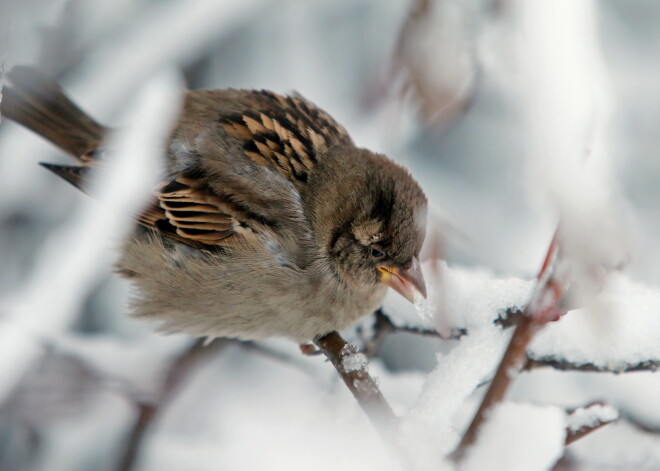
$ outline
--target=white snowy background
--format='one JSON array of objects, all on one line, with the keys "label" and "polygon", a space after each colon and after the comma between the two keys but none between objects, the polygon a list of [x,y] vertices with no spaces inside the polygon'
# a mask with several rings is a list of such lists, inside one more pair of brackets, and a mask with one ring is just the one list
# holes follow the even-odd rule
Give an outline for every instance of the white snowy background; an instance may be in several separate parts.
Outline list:
[{"label": "white snowy background", "polygon": [[[4,72],[16,64],[35,64],[60,81],[79,105],[102,123],[126,129],[116,138],[118,165],[100,185],[100,201],[92,201],[36,164],[41,161],[67,163],[67,158],[42,139],[6,120],[0,126],[0,470],[256,470],[265,469],[424,470],[455,469],[446,457],[457,444],[495,370],[511,332],[492,323],[509,308],[524,306],[557,224],[561,219],[564,249],[576,293],[568,300],[577,308],[545,328],[531,346],[532,359],[616,372],[660,362],[660,159],[660,53],[660,4],[652,0],[557,0],[539,3],[522,0],[187,0],[0,0],[0,56]],[[281,92],[296,90],[342,121],[358,145],[385,153],[408,167],[424,187],[432,204],[425,266],[430,302],[416,308],[395,294],[389,294],[383,309],[397,325],[413,325],[449,333],[452,327],[468,330],[459,341],[397,332],[388,336],[369,368],[400,420],[393,445],[384,443],[328,362],[322,356],[304,357],[293,343],[276,339],[251,345],[219,340],[188,364],[176,362],[195,339],[161,335],[128,315],[129,284],[112,274],[114,250],[131,223],[119,215],[134,209],[159,158],[154,150],[177,109],[171,91],[183,88],[266,88]],[[460,469],[526,470],[660,470],[660,376],[650,370],[624,373],[566,371],[540,366],[520,374],[505,401],[497,407]],[[565,430],[619,415],[619,420],[564,448]],[[344,336],[361,347],[374,321],[369,318]],[[599,400],[607,405],[567,417],[567,412]]]}]

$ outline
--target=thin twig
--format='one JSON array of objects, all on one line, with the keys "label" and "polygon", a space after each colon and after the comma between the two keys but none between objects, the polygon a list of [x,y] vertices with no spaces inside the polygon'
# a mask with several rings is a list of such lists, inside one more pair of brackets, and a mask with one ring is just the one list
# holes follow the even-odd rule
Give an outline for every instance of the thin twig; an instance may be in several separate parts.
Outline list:
[{"label": "thin twig", "polygon": [[[575,362],[555,356],[547,356],[537,357],[529,353],[523,369],[528,370],[543,368],[551,368],[562,371],[574,371],[618,374],[645,371],[655,372],[660,370],[660,360],[656,359],[643,360],[636,363],[613,363],[606,365],[599,365],[589,362]],[[365,354],[370,357],[376,356],[388,335],[402,333],[437,338],[443,340],[457,340],[470,333],[464,328],[452,327],[449,335],[444,335],[437,331],[432,329],[395,324],[388,315],[380,309],[375,313],[373,335],[366,341]],[[510,307],[504,311],[502,315],[495,319],[494,323],[506,329],[517,325],[522,317],[523,311],[517,307]],[[491,379],[485,382],[490,383]]]},{"label": "thin twig", "polygon": [[571,453],[565,452],[553,466],[549,471],[576,471],[580,469],[578,459]]},{"label": "thin twig", "polygon": [[443,334],[433,329],[428,329],[419,327],[403,325],[404,326],[395,326],[393,333],[406,333],[420,336],[433,337],[443,340],[457,340],[468,334],[467,333],[467,329],[464,328],[452,327],[449,334]]},{"label": "thin twig", "polygon": [[584,426],[577,430],[567,429],[565,443],[566,446],[570,445],[576,441],[582,438],[600,428],[612,422],[613,421],[608,421],[604,422],[600,422],[593,426]]},{"label": "thin twig", "polygon": [[360,353],[357,347],[348,343],[336,332],[332,332],[314,340],[314,342],[330,361],[333,365],[344,382],[376,429],[388,435],[392,425],[396,420],[396,416],[382,394],[375,379],[368,373],[368,363],[366,357]]},{"label": "thin twig", "polygon": [[575,371],[601,373],[611,373],[615,374],[644,371],[654,372],[660,370],[660,360],[646,360],[635,363],[622,363],[618,365],[614,365],[602,366],[591,363],[576,363],[564,359],[552,357],[542,357],[538,358],[528,358],[525,367],[526,370],[547,367],[563,371]]},{"label": "thin twig", "polygon": [[185,378],[199,363],[203,359],[225,347],[228,343],[223,340],[215,340],[210,346],[204,346],[204,340],[200,339],[174,359],[170,366],[158,398],[151,402],[143,402],[138,405],[138,414],[135,422],[129,434],[117,468],[118,471],[131,471],[135,466],[141,447],[151,428],[155,418],[161,413]]},{"label": "thin twig", "polygon": [[374,314],[374,323],[372,329],[373,333],[370,338],[365,341],[366,344],[364,353],[369,357],[373,357],[377,355],[381,348],[386,338],[391,334],[404,333],[428,337],[432,337],[444,340],[457,340],[467,334],[466,328],[451,328],[449,335],[444,335],[434,329],[403,325],[396,325],[386,313],[380,308]]}]

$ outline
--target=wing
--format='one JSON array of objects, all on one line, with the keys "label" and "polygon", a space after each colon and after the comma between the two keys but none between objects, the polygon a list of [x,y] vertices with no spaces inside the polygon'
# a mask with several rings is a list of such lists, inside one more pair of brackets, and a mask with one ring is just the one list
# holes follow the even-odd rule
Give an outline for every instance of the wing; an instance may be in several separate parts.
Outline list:
[{"label": "wing", "polygon": [[[187,92],[186,105],[178,126],[194,142],[212,128],[218,131],[218,124],[235,143],[229,145],[213,132],[207,135],[223,144],[206,155],[195,154],[194,146],[180,163],[174,150],[168,153],[170,177],[155,190],[153,203],[137,218],[139,223],[187,245],[199,248],[229,245],[261,228],[272,234],[293,253],[310,237],[308,225],[303,213],[296,187],[307,182],[319,158],[334,144],[352,144],[346,130],[323,111],[299,96],[284,96],[266,91],[238,90],[203,90]],[[65,94],[56,82],[31,68],[19,67],[9,73],[10,85],[2,89],[7,99],[2,101],[2,113],[39,133],[78,159],[80,166],[43,165],[81,190],[85,190],[88,173],[102,170],[104,160],[103,151],[99,146],[108,130],[81,111]],[[242,150],[254,166],[249,177],[241,163],[235,165],[235,155]],[[205,161],[211,162],[211,169],[206,166]]]},{"label": "wing", "polygon": [[[157,186],[154,192],[154,201],[136,218],[141,225],[195,248],[209,248],[228,244],[230,236],[235,234],[238,227],[245,229],[242,234],[250,230],[237,219],[241,216],[245,216],[239,208],[215,194],[204,181],[201,170],[194,169],[179,174],[174,178]],[[97,169],[91,166],[70,166],[41,163],[41,165],[82,191],[87,192],[86,184],[90,173]]]},{"label": "wing", "polygon": [[200,248],[212,246],[224,245],[226,240],[235,233],[235,226],[241,225],[236,218],[237,211],[229,201],[225,201],[211,190],[206,183],[203,172],[197,168],[181,173],[171,180],[160,185],[154,190],[156,201],[149,206],[138,218],[141,224],[162,233],[188,245]]},{"label": "wing", "polygon": [[242,111],[221,116],[220,123],[225,131],[240,142],[245,153],[253,162],[276,169],[280,174],[295,184],[306,183],[319,158],[334,144],[353,144],[347,131],[328,114],[300,96],[284,96],[268,91],[248,91],[251,106]]},{"label": "wing", "polygon": [[302,267],[306,262],[306,249],[311,238],[308,224],[298,198],[289,198],[286,189],[283,194],[275,187],[268,190],[262,185],[239,185],[228,183],[218,188],[213,182],[214,178],[205,168],[197,167],[180,173],[170,180],[157,186],[154,192],[156,199],[138,218],[142,225],[190,246],[203,249],[209,249],[239,245],[247,238],[264,238],[262,241],[278,258]]}]

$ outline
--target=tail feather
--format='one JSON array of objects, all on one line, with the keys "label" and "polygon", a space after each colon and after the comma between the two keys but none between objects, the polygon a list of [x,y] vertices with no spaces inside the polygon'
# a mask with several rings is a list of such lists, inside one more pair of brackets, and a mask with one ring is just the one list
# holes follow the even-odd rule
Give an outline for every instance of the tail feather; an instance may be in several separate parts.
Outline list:
[{"label": "tail feather", "polygon": [[3,87],[0,109],[2,115],[19,123],[42,136],[73,156],[81,160],[86,160],[85,155],[98,149],[105,133],[106,129],[91,118],[73,103],[64,93],[57,82],[32,67],[24,66],[16,66],[5,75],[10,85]]},{"label": "tail feather", "polygon": [[47,169],[68,182],[85,193],[84,185],[86,180],[86,175],[90,169],[90,167],[57,165],[48,163],[40,162],[40,165]]}]

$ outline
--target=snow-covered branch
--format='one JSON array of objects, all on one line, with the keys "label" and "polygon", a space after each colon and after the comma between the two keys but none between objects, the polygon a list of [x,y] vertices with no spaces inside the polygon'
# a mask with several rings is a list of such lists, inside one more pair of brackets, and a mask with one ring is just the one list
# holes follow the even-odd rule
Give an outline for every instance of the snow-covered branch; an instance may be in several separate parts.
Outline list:
[{"label": "snow-covered branch", "polygon": [[566,445],[569,445],[602,427],[613,422],[619,418],[619,413],[612,407],[599,403],[593,403],[583,407],[572,411],[567,418],[568,426],[567,425]]},{"label": "snow-covered branch", "polygon": [[390,406],[382,394],[376,381],[368,372],[368,360],[355,346],[348,343],[336,332],[332,332],[316,339],[315,343],[331,362],[346,385],[376,428],[387,436],[396,418]]}]

